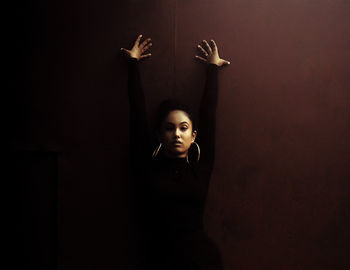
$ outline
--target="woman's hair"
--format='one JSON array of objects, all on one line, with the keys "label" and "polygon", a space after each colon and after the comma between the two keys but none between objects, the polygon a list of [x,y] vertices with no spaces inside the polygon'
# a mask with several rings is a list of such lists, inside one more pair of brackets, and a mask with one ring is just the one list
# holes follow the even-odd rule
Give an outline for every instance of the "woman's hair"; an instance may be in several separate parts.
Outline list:
[{"label": "woman's hair", "polygon": [[180,110],[185,112],[192,123],[192,131],[196,130],[196,125],[195,116],[191,110],[187,105],[180,101],[176,99],[169,99],[162,101],[156,112],[155,123],[155,128],[156,132],[160,132],[161,130],[162,124],[166,117],[168,116],[169,112],[176,110]]}]

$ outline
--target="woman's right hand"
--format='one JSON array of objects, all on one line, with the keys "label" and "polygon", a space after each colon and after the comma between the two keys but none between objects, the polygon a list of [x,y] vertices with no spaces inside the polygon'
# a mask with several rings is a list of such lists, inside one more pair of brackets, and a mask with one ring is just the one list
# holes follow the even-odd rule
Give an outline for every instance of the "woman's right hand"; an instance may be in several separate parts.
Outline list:
[{"label": "woman's right hand", "polygon": [[148,38],[140,44],[140,42],[142,35],[139,35],[134,44],[134,45],[131,50],[128,50],[124,48],[121,48],[121,51],[123,51],[131,58],[135,58],[139,61],[141,59],[152,56],[151,55],[151,53],[146,54],[142,54],[153,45],[152,44],[151,42],[150,44],[151,38]]}]

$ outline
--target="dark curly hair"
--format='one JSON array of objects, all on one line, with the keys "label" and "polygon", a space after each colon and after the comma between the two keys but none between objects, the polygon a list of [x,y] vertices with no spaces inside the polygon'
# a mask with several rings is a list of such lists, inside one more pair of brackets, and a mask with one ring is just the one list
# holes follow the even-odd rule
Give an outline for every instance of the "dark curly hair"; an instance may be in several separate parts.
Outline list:
[{"label": "dark curly hair", "polygon": [[193,131],[197,129],[196,121],[195,116],[191,109],[190,109],[188,105],[187,105],[181,101],[176,99],[169,99],[162,101],[156,112],[155,123],[155,129],[156,133],[161,131],[162,124],[164,120],[171,111],[176,110],[180,110],[185,112],[192,123],[192,129]]}]

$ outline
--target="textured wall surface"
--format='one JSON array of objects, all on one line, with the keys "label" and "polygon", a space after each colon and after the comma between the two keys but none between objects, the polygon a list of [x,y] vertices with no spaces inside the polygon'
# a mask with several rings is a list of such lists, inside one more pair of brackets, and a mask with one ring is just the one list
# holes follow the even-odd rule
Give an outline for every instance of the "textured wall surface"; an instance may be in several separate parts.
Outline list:
[{"label": "textured wall surface", "polygon": [[[29,20],[17,23],[16,30],[24,31],[17,40],[17,60],[22,63],[12,78],[15,89],[25,89],[24,96],[17,105],[25,108],[15,145],[32,145],[44,149],[57,149],[61,152],[58,171],[59,199],[59,269],[122,269],[124,264],[125,227],[127,218],[125,185],[128,178],[128,113],[125,59],[118,49],[131,47],[139,32],[153,39],[152,56],[140,65],[149,111],[153,112],[158,103],[163,99],[171,96],[187,97],[197,109],[204,82],[204,65],[194,60],[197,44],[203,39],[216,39],[221,57],[231,61],[231,65],[221,69],[219,76],[220,87],[218,112],[216,162],[211,184],[205,219],[207,231],[220,248],[226,269],[260,269],[264,270],[293,269],[323,270],[349,269],[350,225],[350,1],[342,0],[190,0],[72,1],[62,0],[45,4],[41,1],[33,1],[31,6],[13,7]],[[21,75],[25,75],[21,85],[17,80]]]}]

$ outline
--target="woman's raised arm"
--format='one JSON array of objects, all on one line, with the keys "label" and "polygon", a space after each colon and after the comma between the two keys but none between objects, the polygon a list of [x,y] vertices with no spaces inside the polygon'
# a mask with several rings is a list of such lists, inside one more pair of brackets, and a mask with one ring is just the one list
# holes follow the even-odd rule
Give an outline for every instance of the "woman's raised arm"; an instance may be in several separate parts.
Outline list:
[{"label": "woman's raised arm", "polygon": [[207,170],[211,171],[213,167],[215,155],[215,141],[216,119],[216,113],[218,97],[218,71],[219,67],[230,64],[230,62],[219,57],[219,55],[217,46],[214,40],[211,40],[212,44],[212,48],[206,40],[202,40],[206,48],[205,50],[201,45],[196,46],[203,54],[203,56],[196,55],[195,58],[207,63],[206,78],[205,86],[200,105],[199,117],[199,121],[198,142],[201,148],[201,158],[200,162],[204,165]]},{"label": "woman's raised arm", "polygon": [[152,46],[151,39],[149,38],[144,41],[140,44],[140,42],[142,35],[139,35],[131,50],[121,48],[121,51],[125,52],[129,58],[128,63],[128,93],[130,109],[130,145],[133,165],[140,165],[144,164],[148,155],[150,155],[150,144],[147,114],[144,94],[141,83],[139,71],[139,66],[138,62],[143,59],[151,56],[151,53],[145,54],[143,53]]}]

